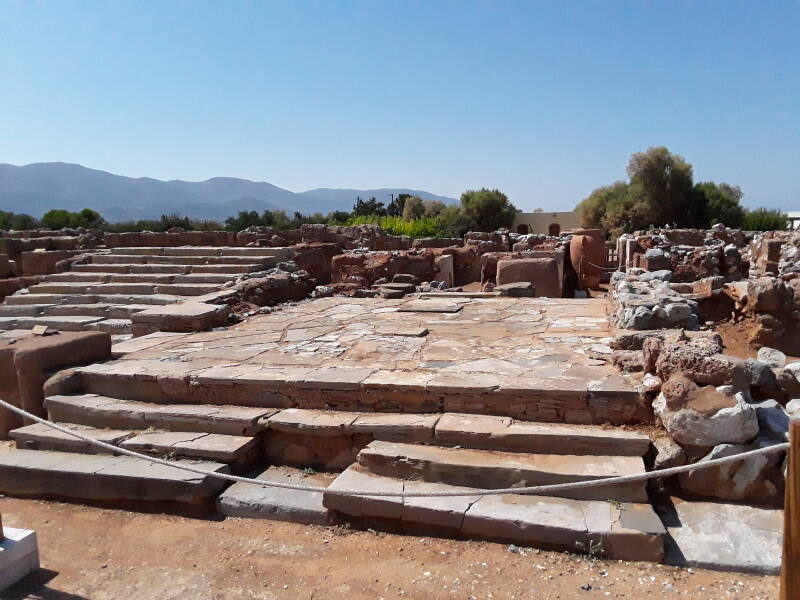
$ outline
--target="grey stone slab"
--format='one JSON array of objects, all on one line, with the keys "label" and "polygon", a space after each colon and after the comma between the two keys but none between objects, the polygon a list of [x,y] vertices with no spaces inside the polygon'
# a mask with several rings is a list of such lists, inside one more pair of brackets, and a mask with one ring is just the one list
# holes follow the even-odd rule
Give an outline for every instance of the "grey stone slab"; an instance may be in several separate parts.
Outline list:
[{"label": "grey stone slab", "polygon": [[389,492],[402,492],[404,488],[404,482],[399,479],[379,476],[362,469],[357,465],[352,465],[335,479],[328,488],[328,491],[324,494],[323,503],[326,508],[355,517],[401,519],[402,513],[402,499],[398,497],[352,496],[330,493],[337,490],[360,490],[366,492],[374,491]]},{"label": "grey stone slab", "polygon": [[778,509],[764,509],[743,505],[709,502],[691,502],[673,498],[671,507],[658,510],[669,535],[666,544],[666,563],[676,565],[727,571],[766,574],[778,574],[781,568],[783,531],[783,511]]},{"label": "grey stone slab", "polygon": [[0,593],[21,579],[39,568],[38,542],[35,531],[14,528],[5,526],[3,530],[4,536],[0,541]]},{"label": "grey stone slab", "polygon": [[[90,455],[45,451],[14,450],[0,454],[0,492],[12,495],[52,496],[80,500],[123,500],[168,501],[194,503],[210,498],[226,486],[222,480],[132,458],[103,455]],[[188,463],[208,471],[227,472],[228,467],[219,463],[193,461]]]},{"label": "grey stone slab", "polygon": [[445,413],[436,426],[436,440],[444,445],[456,445],[471,448],[512,452],[523,452],[571,455],[597,455],[642,456],[649,450],[650,442],[648,435],[639,432],[589,426],[577,426],[523,422],[500,417]]},{"label": "grey stone slab", "polygon": [[436,302],[429,300],[412,300],[399,306],[397,310],[401,312],[443,313],[456,313],[462,310],[462,306],[457,304]]},{"label": "grey stone slab", "polygon": [[[333,520],[328,510],[323,504],[323,494],[319,492],[312,492],[240,483],[236,483],[219,496],[217,503],[219,511],[226,516],[267,519],[307,524],[328,525]],[[319,475],[307,476],[300,472],[284,468],[271,467],[255,477],[262,479],[279,482],[326,487],[330,481]]]},{"label": "grey stone slab", "polygon": [[[78,438],[54,429],[46,425],[37,423],[10,431],[9,436],[15,441],[18,448],[36,450],[53,450],[67,452],[75,452],[92,454],[107,453],[111,451],[91,444]],[[66,423],[61,423],[64,427],[88,437],[108,444],[117,445],[123,440],[133,435],[133,430],[100,429],[88,426]]]},{"label": "grey stone slab", "polygon": [[[419,479],[431,482],[441,481],[448,484],[476,488],[500,488],[565,483],[641,473],[645,471],[643,460],[639,457],[613,456],[586,456],[514,453],[442,447],[379,441],[373,441],[358,454],[359,464],[377,474],[407,479]],[[566,490],[556,495],[583,500],[604,500],[613,499],[624,502],[647,502],[647,493],[644,481],[611,486],[603,486]]]}]

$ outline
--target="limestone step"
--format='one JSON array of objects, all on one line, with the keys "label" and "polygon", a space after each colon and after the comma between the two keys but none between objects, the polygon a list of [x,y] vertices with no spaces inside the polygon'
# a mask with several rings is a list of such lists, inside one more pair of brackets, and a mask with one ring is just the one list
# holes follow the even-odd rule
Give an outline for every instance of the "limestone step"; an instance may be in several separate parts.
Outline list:
[{"label": "limestone step", "polygon": [[[17,448],[32,450],[48,450],[64,452],[72,452],[88,454],[102,454],[110,452],[43,424],[36,423],[9,431],[10,438],[15,441]],[[133,430],[104,429],[69,423],[58,423],[62,426],[96,440],[115,445],[135,434]]]},{"label": "limestone step", "polygon": [[268,427],[266,420],[276,410],[235,406],[182,404],[178,405],[160,404],[123,400],[92,394],[74,395],[57,395],[46,397],[44,405],[51,421],[120,429],[141,429],[154,428],[168,431],[214,433],[237,436],[254,436]]},{"label": "limestone step", "polygon": [[[152,455],[215,461],[233,465],[238,470],[249,465],[262,454],[257,437],[194,432],[182,432],[124,429],[105,429],[70,423],[58,423],[63,427],[75,431],[93,439],[134,451]],[[113,454],[111,450],[104,449],[43,424],[36,423],[10,431],[9,435],[16,443],[17,449],[48,450],[89,454]]]},{"label": "limestone step", "polygon": [[37,304],[42,305],[89,304],[112,304],[116,305],[129,304],[160,305],[172,304],[181,301],[180,297],[167,294],[146,294],[142,295],[130,294],[51,294],[29,293],[22,294],[18,292],[5,298],[5,305]]},{"label": "limestone step", "polygon": [[93,274],[91,273],[124,275],[183,275],[194,274],[198,275],[211,274],[234,274],[238,275],[258,270],[265,269],[265,264],[253,262],[249,263],[210,265],[181,265],[159,264],[77,264],[72,266],[72,273]]},{"label": "limestone step", "polygon": [[267,455],[280,464],[307,465],[333,470],[348,466],[363,447],[372,440],[430,444],[511,452],[613,456],[643,456],[649,451],[650,441],[645,433],[595,426],[576,426],[515,421],[507,417],[445,413],[440,414],[372,413],[289,408],[278,412],[269,418],[270,433],[265,440]]},{"label": "limestone step", "polygon": [[220,290],[220,284],[214,283],[175,283],[171,284],[161,284],[156,287],[157,293],[164,294],[170,294],[178,296],[199,296],[212,293]]},{"label": "limestone step", "polygon": [[[199,507],[211,501],[227,485],[223,480],[123,456],[95,455],[50,451],[16,450],[0,453],[0,493],[17,496],[99,502],[152,502],[160,509],[164,502],[188,507]],[[227,473],[229,469],[226,465],[216,462],[174,461],[178,464],[189,464],[205,470]]]},{"label": "limestone step", "polygon": [[249,466],[261,456],[261,449],[258,445],[258,438],[250,436],[239,436],[213,433],[148,431],[142,432],[120,442],[122,447],[137,452],[162,456],[166,455],[182,458],[215,461],[228,464],[237,472]]},{"label": "limestone step", "polygon": [[[191,402],[286,408],[290,407],[365,412],[406,412],[414,414],[452,412],[471,412],[500,416],[533,414],[532,421],[547,421],[551,412],[538,409],[552,397],[586,403],[586,387],[594,382],[581,380],[549,381],[540,385],[502,387],[488,384],[478,376],[443,374],[421,384],[415,373],[403,371],[376,371],[370,368],[348,367],[299,367],[281,368],[257,364],[221,365],[192,360],[159,360],[155,351],[152,358],[126,358],[122,361],[78,368],[87,391],[110,396],[157,402]],[[621,405],[637,406],[638,394],[623,378],[610,376],[603,382],[604,390],[590,392],[601,398],[618,397]],[[568,423],[583,422],[587,411],[566,410],[563,417]],[[234,361],[238,349],[232,349],[227,354],[215,353],[213,359]],[[134,315],[134,321],[140,320],[144,313]],[[615,419],[625,418],[621,413],[612,415]],[[474,400],[479,394],[480,402]]]},{"label": "limestone step", "polygon": [[[323,504],[323,494],[319,492],[301,491],[243,483],[234,483],[219,496],[217,502],[218,511],[223,515],[235,517],[267,519],[305,524],[327,525],[335,522],[334,516]],[[310,474],[296,469],[273,466],[262,472],[251,475],[263,480],[321,487],[327,487],[333,479],[332,475],[317,473]]]},{"label": "limestone step", "polygon": [[87,329],[105,332],[114,335],[119,335],[132,334],[132,321],[129,319],[105,319],[92,323],[88,327]]},{"label": "limestone step", "polygon": [[72,265],[72,272],[93,273],[138,274],[185,274],[189,272],[192,267],[188,265],[158,265],[136,264],[93,264],[76,264]]},{"label": "limestone step", "polygon": [[288,247],[268,247],[246,246],[241,247],[205,246],[180,246],[178,247],[118,247],[110,249],[108,253],[113,255],[134,256],[231,256],[262,257],[272,257],[287,261],[294,255],[293,249]]},{"label": "limestone step", "polygon": [[29,288],[30,294],[58,294],[62,295],[81,294],[153,294],[157,291],[155,284],[144,284],[140,283],[128,284],[105,284],[101,283],[97,284],[91,283],[61,283],[57,282],[53,283],[44,282]]},{"label": "limestone step", "polygon": [[125,255],[99,254],[101,255],[92,255],[91,260],[92,264],[123,264],[166,265],[247,265],[258,264],[264,266],[273,266],[281,261],[273,257],[259,257],[257,260],[250,256],[191,256]]},{"label": "limestone step", "polygon": [[[449,448],[379,441],[373,441],[358,453],[358,464],[375,474],[406,479],[414,479],[471,487],[492,489],[565,483],[644,473],[645,467],[642,458],[621,456],[587,456],[509,453],[483,450]],[[646,481],[611,486],[591,487],[565,491],[550,495],[581,500],[615,500],[623,502],[647,502]]]},{"label": "limestone step", "polygon": [[45,279],[46,283],[67,282],[83,282],[106,283],[110,280],[111,274],[107,272],[92,272],[70,271],[59,273],[48,274]]},{"label": "limestone step", "polygon": [[120,305],[98,303],[94,304],[35,305],[22,305],[0,306],[0,315],[5,316],[21,315],[32,316],[60,316],[64,315],[81,316],[94,316],[109,319],[125,319],[137,312],[150,308],[150,306],[142,304],[124,304]]},{"label": "limestone step", "polygon": [[261,263],[239,263],[241,264],[217,265],[194,265],[190,267],[189,273],[198,274],[206,274],[233,273],[242,274],[260,270],[268,267]]},{"label": "limestone step", "polygon": [[55,330],[62,331],[81,331],[86,329],[90,325],[103,320],[101,317],[80,316],[37,316],[33,317],[0,317],[0,330],[25,329],[31,329],[35,326],[39,325],[43,325]]},{"label": "limestone step", "polygon": [[445,446],[456,446],[476,449],[549,454],[638,456],[644,456],[650,449],[650,439],[646,433],[603,426],[585,425],[568,425],[519,421],[499,416],[446,413],[436,422],[435,435],[435,444]]},{"label": "limestone step", "polygon": [[[663,559],[665,531],[661,522],[649,504],[611,502],[599,500],[581,500],[513,494],[497,495],[483,495],[475,488],[454,486],[442,483],[408,480],[378,475],[354,464],[335,479],[323,496],[323,503],[326,508],[347,517],[372,524],[393,521],[417,531],[442,533],[464,537],[506,542],[528,547],[575,552],[584,552],[610,559],[659,562]],[[414,498],[359,496],[330,493],[337,490],[361,490],[369,492],[427,492],[450,491],[476,492],[466,497]]]}]

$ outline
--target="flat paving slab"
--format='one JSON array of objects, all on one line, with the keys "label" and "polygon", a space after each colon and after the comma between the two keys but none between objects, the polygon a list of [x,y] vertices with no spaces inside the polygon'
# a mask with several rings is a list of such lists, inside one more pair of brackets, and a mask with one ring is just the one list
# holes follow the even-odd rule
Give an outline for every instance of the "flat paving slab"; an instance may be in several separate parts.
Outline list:
[{"label": "flat paving slab", "polygon": [[659,508],[659,514],[669,533],[666,543],[666,564],[729,571],[764,574],[779,574],[782,560],[783,520],[783,511],[779,509],[767,509],[735,504],[708,502],[689,502],[674,497],[670,508]]},{"label": "flat paving slab", "polygon": [[[235,483],[219,496],[217,503],[219,511],[226,516],[267,519],[307,524],[329,525],[333,520],[329,511],[323,504],[323,494],[319,492],[296,490],[242,483]],[[284,467],[271,467],[254,476],[259,479],[283,483],[320,487],[327,487],[334,478],[328,474],[305,474],[300,471]]]}]

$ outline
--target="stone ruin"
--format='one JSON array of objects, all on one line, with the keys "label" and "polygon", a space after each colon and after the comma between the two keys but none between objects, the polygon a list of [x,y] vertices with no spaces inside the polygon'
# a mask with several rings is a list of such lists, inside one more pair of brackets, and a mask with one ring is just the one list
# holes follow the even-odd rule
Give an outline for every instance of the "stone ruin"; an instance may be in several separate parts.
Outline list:
[{"label": "stone ruin", "polygon": [[[787,441],[789,417],[800,413],[800,362],[786,358],[799,355],[800,291],[800,233],[788,231],[762,233],[734,230],[718,225],[707,231],[663,229],[624,235],[618,239],[619,270],[611,277],[612,319],[619,329],[609,358],[621,371],[641,374],[640,392],[651,404],[664,434],[654,441],[656,467],[665,467],[709,460]],[[691,497],[782,506],[786,465],[782,454],[773,454],[679,476],[674,485]],[[724,353],[730,335],[740,338],[735,356]]]},{"label": "stone ruin", "polygon": [[[585,480],[711,460],[785,441],[789,416],[800,409],[800,363],[790,359],[794,322],[800,322],[800,239],[791,232],[752,233],[716,227],[708,231],[663,229],[621,236],[617,246],[619,264],[609,265],[602,234],[586,229],[554,237],[508,232],[470,232],[461,239],[415,239],[389,235],[376,226],[334,227],[308,225],[288,232],[259,227],[236,233],[171,231],[166,233],[32,232],[3,236],[0,269],[18,284],[0,308],[0,385],[11,402],[111,445],[219,471],[339,489],[475,492],[466,498],[404,500],[288,490],[224,482],[97,451],[92,445],[1,412],[0,431],[13,439],[16,449],[0,453],[0,493],[135,507],[168,507],[182,513],[282,519],[305,523],[389,527],[569,551],[588,551],[610,558],[670,562],[667,540],[679,546],[682,564],[773,572],[779,555],[784,456],[776,453],[653,482],[567,491],[559,497],[481,494],[481,489]],[[746,326],[754,356],[744,358],[725,353],[725,326]],[[30,336],[34,324],[61,331],[58,335]],[[729,537],[750,535],[730,551]],[[608,298],[597,286],[608,281]]]}]

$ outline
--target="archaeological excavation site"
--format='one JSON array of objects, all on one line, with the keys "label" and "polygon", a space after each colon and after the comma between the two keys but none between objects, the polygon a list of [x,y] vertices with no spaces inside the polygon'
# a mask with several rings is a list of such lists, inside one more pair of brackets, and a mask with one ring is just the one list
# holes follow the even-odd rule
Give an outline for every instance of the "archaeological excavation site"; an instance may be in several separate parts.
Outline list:
[{"label": "archaeological excavation site", "polygon": [[7,231],[0,240],[0,435],[0,491],[3,495],[204,518],[263,519],[462,540],[483,540],[598,557],[750,573],[776,573],[780,570],[789,423],[800,411],[800,236],[793,231],[749,232],[716,225],[710,230],[664,229],[623,234],[611,244],[599,230],[572,230],[549,236],[508,232],[468,233],[462,238],[416,238],[390,235],[377,226],[304,225],[295,231],[253,227],[237,232],[105,233],[93,230]]}]

